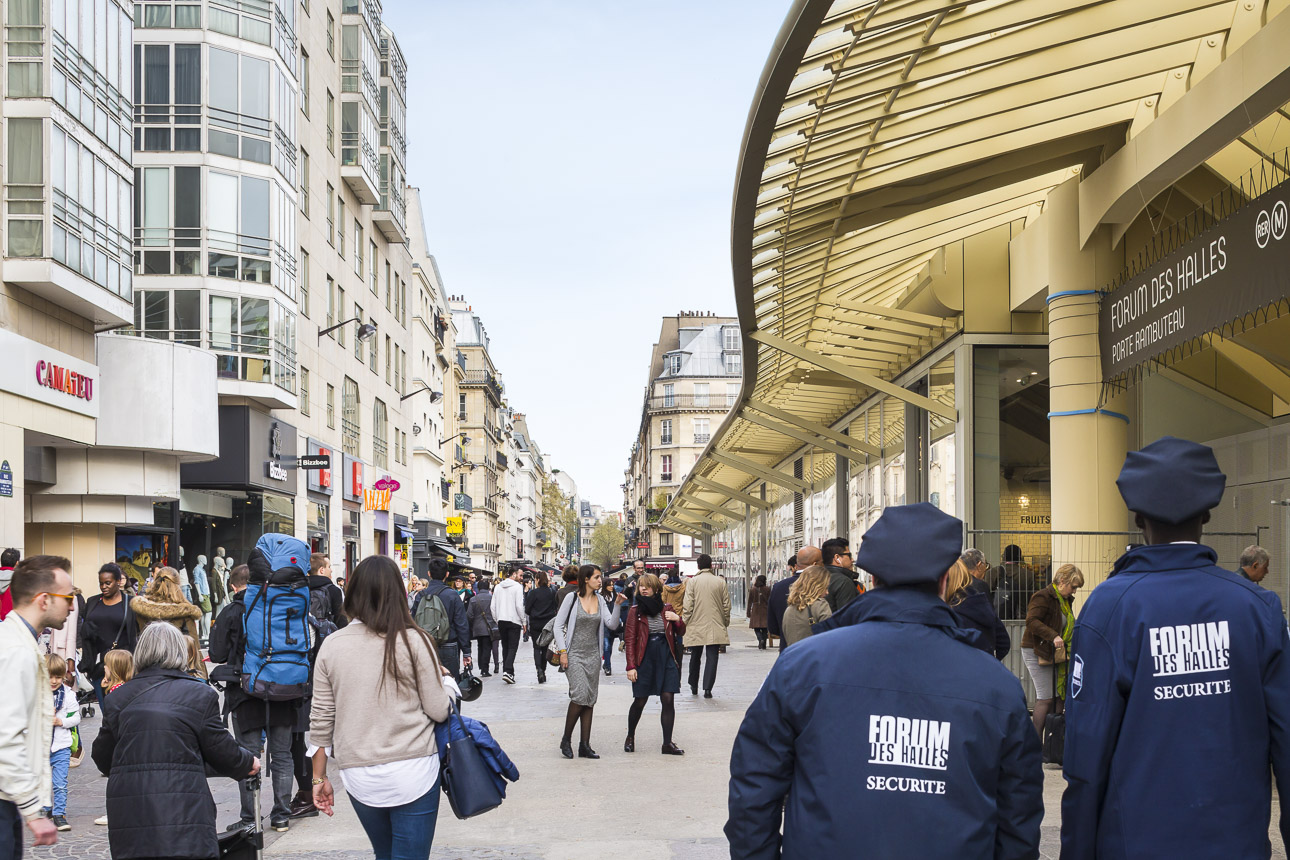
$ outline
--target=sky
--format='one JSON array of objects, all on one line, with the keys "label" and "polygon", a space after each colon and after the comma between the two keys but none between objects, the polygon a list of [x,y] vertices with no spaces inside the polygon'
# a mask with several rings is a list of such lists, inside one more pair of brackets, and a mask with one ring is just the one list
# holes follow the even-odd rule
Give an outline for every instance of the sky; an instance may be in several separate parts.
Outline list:
[{"label": "sky", "polygon": [[731,203],[739,150],[754,90],[791,0],[384,0],[384,20],[397,37],[408,63],[408,183],[420,188],[428,238],[449,295],[463,295],[480,316],[491,338],[491,355],[504,380],[508,405],[527,416],[530,432],[544,453],[547,467],[565,470],[577,483],[580,496],[613,511],[621,509],[624,472],[638,430],[651,350],[664,316],[692,310],[735,315],[730,258]]}]

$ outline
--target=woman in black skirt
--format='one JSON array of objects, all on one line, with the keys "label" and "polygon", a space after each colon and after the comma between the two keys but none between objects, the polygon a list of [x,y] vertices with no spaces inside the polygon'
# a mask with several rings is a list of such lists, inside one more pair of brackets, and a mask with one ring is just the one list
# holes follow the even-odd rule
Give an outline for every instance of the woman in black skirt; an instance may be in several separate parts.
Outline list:
[{"label": "woman in black skirt", "polygon": [[648,573],[638,579],[636,604],[630,609],[626,625],[626,647],[627,677],[632,683],[634,701],[629,711],[627,736],[624,746],[624,752],[634,753],[634,733],[650,696],[659,696],[662,704],[661,720],[663,737],[662,755],[683,755],[684,751],[671,741],[675,720],[674,695],[680,691],[680,667],[677,643],[686,626],[679,616],[661,597],[662,585],[657,576]]}]

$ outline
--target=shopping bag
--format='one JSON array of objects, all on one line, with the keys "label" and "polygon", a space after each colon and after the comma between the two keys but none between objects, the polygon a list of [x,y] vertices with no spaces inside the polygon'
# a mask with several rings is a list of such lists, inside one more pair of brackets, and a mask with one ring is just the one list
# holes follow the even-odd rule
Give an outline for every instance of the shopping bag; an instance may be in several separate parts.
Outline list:
[{"label": "shopping bag", "polygon": [[455,705],[450,701],[449,719],[458,721],[461,736],[440,744],[441,776],[442,786],[455,816],[462,820],[482,814],[501,805],[503,798],[493,778],[493,772],[480,753],[472,737],[465,727]]}]

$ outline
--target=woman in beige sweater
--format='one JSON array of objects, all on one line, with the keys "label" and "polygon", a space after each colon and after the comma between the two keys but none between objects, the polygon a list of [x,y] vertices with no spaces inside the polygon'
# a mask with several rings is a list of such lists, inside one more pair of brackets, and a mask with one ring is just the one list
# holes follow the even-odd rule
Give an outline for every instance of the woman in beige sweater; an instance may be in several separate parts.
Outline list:
[{"label": "woman in beige sweater", "polygon": [[315,806],[332,816],[334,793],[326,772],[328,755],[335,758],[352,805],[369,838],[377,858],[427,858],[431,850],[439,803],[439,763],[434,728],[449,715],[449,698],[441,680],[443,672],[430,637],[413,622],[398,566],[387,556],[370,556],[357,565],[347,584],[343,609],[352,622],[323,641],[316,660],[309,741],[319,749],[313,754],[313,789]]}]

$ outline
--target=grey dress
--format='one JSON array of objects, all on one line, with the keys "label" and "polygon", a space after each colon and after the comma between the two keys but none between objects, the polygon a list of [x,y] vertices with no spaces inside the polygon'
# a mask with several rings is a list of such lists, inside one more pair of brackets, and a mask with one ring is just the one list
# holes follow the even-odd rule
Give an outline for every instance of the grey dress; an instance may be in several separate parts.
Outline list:
[{"label": "grey dress", "polygon": [[566,671],[570,698],[576,705],[593,706],[597,703],[599,679],[602,663],[600,639],[600,613],[587,613],[580,601],[575,601],[573,630],[568,647],[568,667]]}]

